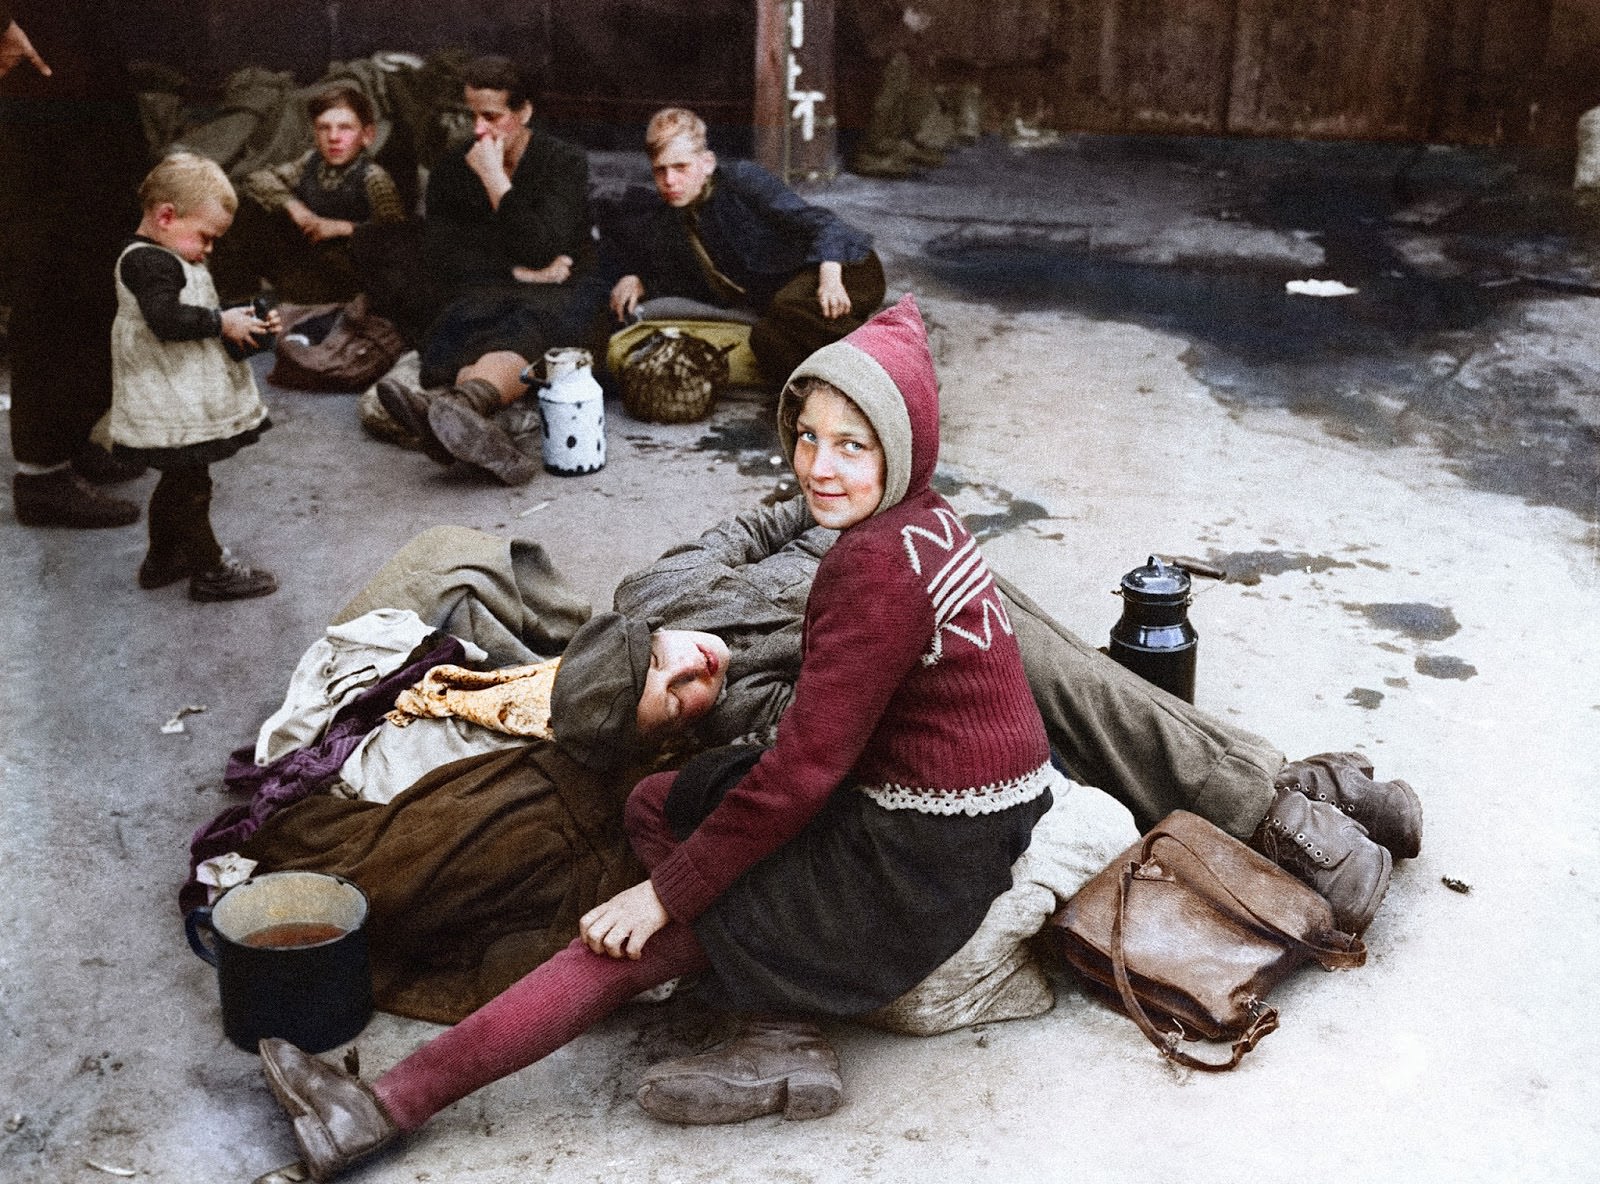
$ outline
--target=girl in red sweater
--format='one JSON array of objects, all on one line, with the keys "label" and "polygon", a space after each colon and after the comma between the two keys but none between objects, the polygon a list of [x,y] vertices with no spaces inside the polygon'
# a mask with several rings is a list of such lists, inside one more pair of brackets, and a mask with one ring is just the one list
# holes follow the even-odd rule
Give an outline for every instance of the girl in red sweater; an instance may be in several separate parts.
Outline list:
[{"label": "girl in red sweater", "polygon": [[778,1016],[865,1014],[916,985],[972,937],[1049,804],[1047,741],[1000,597],[975,541],[930,484],[939,448],[937,384],[920,313],[909,296],[799,366],[780,400],[779,432],[814,518],[844,532],[818,568],[806,609],[803,667],[773,748],[757,754],[710,753],[678,774],[659,774],[641,781],[628,802],[627,832],[651,877],[585,914],[575,943],[367,1086],[280,1040],[262,1041],[262,1064],[274,1093],[291,1117],[306,1165],[320,1182],[474,1090],[542,1058],[639,993],[679,976],[698,975],[705,999],[751,1016],[743,1035],[723,1050],[649,1071],[639,1098],[649,1112],[677,1122],[727,1121],[782,1109],[789,1118],[820,1117],[839,1104],[837,1061],[814,1027]]}]

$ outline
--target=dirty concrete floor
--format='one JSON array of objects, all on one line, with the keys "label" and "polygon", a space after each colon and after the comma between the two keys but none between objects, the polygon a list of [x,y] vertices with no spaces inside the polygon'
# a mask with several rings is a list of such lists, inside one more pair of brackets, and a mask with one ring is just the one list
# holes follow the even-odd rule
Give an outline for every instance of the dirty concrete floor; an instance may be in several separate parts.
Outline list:
[{"label": "dirty concrete floor", "polygon": [[[349,1177],[361,1181],[1059,1181],[1132,1176],[1200,1182],[1272,1177],[1468,1181],[1589,1179],[1600,1141],[1590,987],[1600,964],[1597,761],[1597,316],[1588,231],[1563,195],[1487,156],[1396,149],[1079,138],[1028,153],[986,140],[916,182],[843,179],[817,196],[877,234],[895,290],[915,289],[933,327],[945,398],[942,485],[983,535],[991,561],[1087,638],[1102,642],[1118,610],[1109,590],[1151,551],[1207,559],[1231,575],[1198,587],[1199,703],[1297,753],[1358,746],[1418,788],[1428,812],[1423,854],[1398,868],[1359,971],[1301,974],[1275,994],[1283,1025],[1232,1075],[1169,1070],[1132,1026],[1063,980],[1048,1016],[920,1041],[836,1025],[849,1099],[825,1122],[679,1130],[651,1122],[630,1099],[642,1066],[706,1036],[706,1018],[683,1004],[628,1008],[549,1060],[449,1109],[405,1149]],[[220,1036],[214,973],[186,949],[174,903],[190,831],[229,803],[219,788],[223,761],[279,703],[291,668],[330,614],[406,538],[441,521],[540,539],[598,606],[618,574],[775,490],[774,440],[760,401],[729,399],[706,425],[648,427],[611,408],[608,466],[599,474],[503,490],[364,437],[350,397],[267,392],[276,427],[263,444],[218,467],[215,521],[226,542],[282,576],[282,592],[259,602],[204,606],[134,586],[143,528],[93,533],[21,530],[6,515],[0,593],[6,597],[0,809],[0,1179],[41,1184],[118,1179],[241,1183],[294,1156],[254,1059]],[[430,1027],[379,1015],[356,1043],[369,1072],[393,1063]],[[1334,301],[1283,295],[1284,280],[1316,277],[1361,289]],[[637,160],[603,157],[598,174],[642,177]],[[191,705],[180,733],[161,725]]]}]

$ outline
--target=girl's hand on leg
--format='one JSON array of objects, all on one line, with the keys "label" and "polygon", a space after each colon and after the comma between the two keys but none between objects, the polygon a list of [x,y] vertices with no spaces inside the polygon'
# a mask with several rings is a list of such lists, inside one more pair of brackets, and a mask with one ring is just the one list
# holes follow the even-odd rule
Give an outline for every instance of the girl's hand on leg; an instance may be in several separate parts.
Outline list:
[{"label": "girl's hand on leg", "polygon": [[579,922],[580,935],[586,947],[595,953],[616,958],[639,959],[647,940],[668,923],[669,918],[650,881],[646,880],[618,894],[584,915]]}]

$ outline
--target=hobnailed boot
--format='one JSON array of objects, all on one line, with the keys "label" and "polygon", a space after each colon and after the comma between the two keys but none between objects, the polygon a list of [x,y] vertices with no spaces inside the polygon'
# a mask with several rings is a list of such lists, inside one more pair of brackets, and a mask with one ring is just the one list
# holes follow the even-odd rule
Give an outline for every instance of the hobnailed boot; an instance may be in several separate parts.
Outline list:
[{"label": "hobnailed boot", "polygon": [[1279,787],[1251,845],[1325,897],[1341,930],[1359,936],[1369,926],[1386,892],[1392,866],[1390,851],[1369,839],[1365,828],[1330,804],[1312,800],[1290,787]]},{"label": "hobnailed boot", "polygon": [[640,1106],[655,1118],[670,1122],[693,1125],[730,1123],[778,1112],[791,1121],[824,1117],[838,1108],[843,1097],[837,1054],[813,1023],[777,1018],[748,1018],[735,1038],[705,1053],[656,1064],[645,1072],[637,1096]]},{"label": "hobnailed boot", "polygon": [[1328,802],[1363,825],[1373,840],[1387,849],[1396,860],[1416,857],[1420,851],[1422,827],[1422,806],[1416,793],[1405,780],[1373,781],[1373,767],[1363,754],[1356,752],[1320,753],[1285,765],[1274,784],[1294,788],[1312,801]]},{"label": "hobnailed boot", "polygon": [[64,527],[90,529],[122,527],[136,522],[140,515],[138,506],[129,501],[107,495],[87,482],[68,465],[42,474],[16,473],[13,479],[14,513],[20,525],[35,527]]},{"label": "hobnailed boot", "polygon": [[434,399],[450,388],[424,390],[393,378],[384,378],[376,384],[376,396],[382,408],[407,435],[416,441],[416,446],[435,462],[447,466],[453,464],[456,458],[438,441],[429,422],[429,409]]},{"label": "hobnailed boot", "polygon": [[493,419],[503,405],[498,389],[485,380],[470,379],[434,396],[428,404],[428,422],[434,437],[454,457],[487,470],[506,485],[519,485],[531,481],[539,468],[530,457],[519,449],[511,438]]},{"label": "hobnailed boot", "polygon": [[375,1095],[364,1083],[279,1038],[264,1038],[257,1048],[270,1090],[291,1120],[304,1165],[318,1184],[328,1181],[357,1161],[381,1149],[399,1134],[399,1129],[387,1115]]}]

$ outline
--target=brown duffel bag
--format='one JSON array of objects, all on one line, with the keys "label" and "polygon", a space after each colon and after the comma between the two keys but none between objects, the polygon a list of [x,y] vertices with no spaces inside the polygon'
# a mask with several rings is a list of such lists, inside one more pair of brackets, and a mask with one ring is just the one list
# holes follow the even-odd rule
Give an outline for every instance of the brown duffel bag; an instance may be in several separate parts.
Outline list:
[{"label": "brown duffel bag", "polygon": [[[1163,1055],[1190,1068],[1212,1071],[1231,1070],[1258,1041],[1278,1026],[1277,1011],[1265,1003],[1265,996],[1295,968],[1312,959],[1329,970],[1363,965],[1367,951],[1359,938],[1338,930],[1325,899],[1249,847],[1192,813],[1176,810],[1080,889],[1053,917],[1048,931],[1066,960],[1113,1005],[1127,1013]],[[1203,1038],[1232,1041],[1231,1058],[1224,1062],[1205,1061],[1182,1050],[1181,1041]]]},{"label": "brown duffel bag", "polygon": [[277,340],[275,363],[267,379],[274,385],[297,391],[358,392],[382,379],[407,347],[398,329],[385,318],[372,312],[364,292],[345,304],[303,306],[284,316],[284,327]]}]

